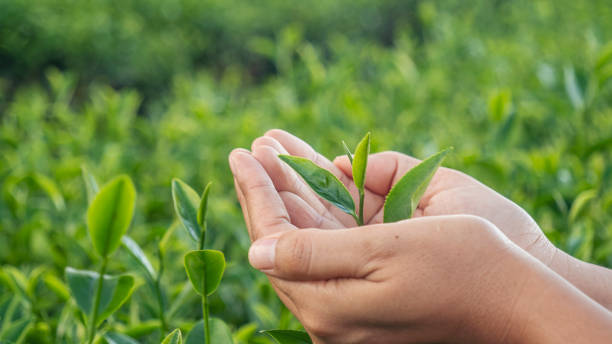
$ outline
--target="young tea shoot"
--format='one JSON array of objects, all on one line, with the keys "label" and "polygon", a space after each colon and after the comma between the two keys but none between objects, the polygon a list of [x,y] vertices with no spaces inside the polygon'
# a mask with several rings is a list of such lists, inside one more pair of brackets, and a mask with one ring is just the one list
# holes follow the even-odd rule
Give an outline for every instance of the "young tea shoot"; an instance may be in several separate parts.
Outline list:
[{"label": "young tea shoot", "polygon": [[184,258],[184,267],[194,290],[201,296],[203,319],[191,331],[186,338],[186,343],[225,344],[232,344],[231,332],[225,323],[219,319],[210,318],[208,297],[214,293],[220,284],[225,268],[225,259],[222,252],[215,250],[204,249],[207,228],[206,223],[206,216],[210,182],[206,187],[201,197],[187,184],[176,178],[172,182],[172,194],[176,213],[181,223],[196,244],[198,248],[187,253]]},{"label": "young tea shoot", "polygon": [[86,216],[89,233],[94,249],[101,259],[101,264],[98,272],[79,270],[69,267],[65,270],[66,277],[70,291],[77,305],[84,315],[88,326],[87,340],[90,344],[94,342],[98,326],[125,303],[135,289],[135,281],[133,276],[129,275],[111,276],[106,274],[109,258],[117,249],[131,222],[134,212],[136,192],[130,177],[123,175],[115,178],[102,187],[99,191],[94,179],[83,169],[91,201]]},{"label": "young tea shoot", "polygon": [[[357,146],[354,155],[344,141],[342,142],[345,152],[351,164],[354,184],[359,194],[359,206],[357,214],[354,201],[345,185],[334,175],[329,171],[304,158],[286,155],[279,155],[279,158],[285,162],[304,179],[307,184],[321,197],[353,217],[358,225],[364,225],[365,181],[370,148],[371,136],[368,132]],[[453,148],[449,148],[435,154],[424,160],[406,173],[393,187],[389,192],[386,198],[383,211],[384,222],[389,223],[411,218],[433,176],[445,157]]]}]

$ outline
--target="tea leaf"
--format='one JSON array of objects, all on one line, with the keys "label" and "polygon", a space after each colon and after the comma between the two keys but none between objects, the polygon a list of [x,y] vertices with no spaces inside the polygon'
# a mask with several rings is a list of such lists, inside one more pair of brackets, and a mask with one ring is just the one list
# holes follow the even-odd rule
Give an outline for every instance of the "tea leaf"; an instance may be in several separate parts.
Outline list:
[{"label": "tea leaf", "polygon": [[129,226],[133,216],[136,194],[133,183],[128,176],[123,175],[113,179],[102,188],[91,203],[87,211],[87,224],[89,229],[89,233],[94,247],[100,256],[106,257],[113,253],[119,246],[121,237],[125,234]]},{"label": "tea leaf", "polygon": [[351,164],[353,163],[353,153],[352,155],[351,151],[345,142],[346,141],[342,141],[343,147],[348,158]]},{"label": "tea leaf", "polygon": [[93,174],[90,173],[90,172],[84,164],[81,168],[82,172],[82,177],[85,183],[88,202],[91,203],[99,191],[99,187],[95,178]]},{"label": "tea leaf", "polygon": [[262,332],[274,339],[278,344],[312,344],[312,341],[307,333],[303,331],[285,330],[267,330]]},{"label": "tea leaf", "polygon": [[[102,289],[98,311],[97,320],[95,326],[99,324],[123,305],[131,295],[135,288],[135,282],[133,277],[129,275],[112,276],[108,275],[103,275]],[[65,272],[69,288],[79,308],[87,316],[91,315],[94,305],[94,296],[100,275],[96,272],[91,271],[77,270],[67,266]]]},{"label": "tea leaf", "polygon": [[34,173],[32,176],[32,179],[35,184],[48,195],[57,210],[65,210],[65,205],[64,198],[59,189],[56,183],[50,178],[42,174],[38,173]]},{"label": "tea leaf", "polygon": [[172,179],[172,194],[176,213],[184,227],[188,232],[194,241],[198,242],[200,239],[201,231],[198,222],[198,206],[200,203],[200,199],[198,195],[189,185],[178,179]]},{"label": "tea leaf", "polygon": [[222,252],[214,250],[199,250],[195,251],[191,251],[185,255],[184,263],[187,274],[196,292],[201,295],[211,295],[218,287],[222,278],[225,268],[225,260]]},{"label": "tea leaf", "polygon": [[370,133],[368,132],[365,136],[359,143],[356,148],[355,152],[354,159],[352,166],[353,180],[357,188],[362,192],[364,188],[365,180],[365,176],[368,158],[370,151]]},{"label": "tea leaf", "polygon": [[176,329],[169,334],[168,334],[162,342],[161,344],[181,344],[183,343],[182,336],[180,329]]},{"label": "tea leaf", "polygon": [[388,194],[384,206],[384,223],[394,222],[410,218],[412,217],[413,213],[433,176],[445,157],[453,148],[448,148],[431,156],[420,163],[407,172],[395,185]]},{"label": "tea leaf", "polygon": [[199,225],[202,230],[205,230],[205,226],[207,207],[209,193],[211,184],[213,183],[209,182],[206,186],[202,194],[198,209],[197,216],[197,221]]},{"label": "tea leaf", "polygon": [[105,333],[104,338],[108,344],[138,344],[140,343],[133,338],[132,338],[124,334],[114,332],[110,332],[106,334]]},{"label": "tea leaf", "polygon": [[310,160],[300,157],[284,155],[279,155],[279,158],[285,162],[296,171],[317,194],[337,207],[356,218],[355,209],[355,205],[352,197],[340,180],[329,171],[316,165]]},{"label": "tea leaf", "polygon": [[29,329],[34,319],[27,318],[23,318],[14,322],[2,329],[2,331],[0,334],[0,342],[5,343],[18,343],[22,341]]},{"label": "tea leaf", "polygon": [[[222,320],[215,318],[210,318],[209,322],[210,334],[211,343],[218,344],[234,344],[232,337],[231,332],[227,325]],[[204,325],[203,321],[199,321],[193,327],[187,336],[185,340],[185,344],[200,344],[204,343]]]},{"label": "tea leaf", "polygon": [[146,272],[148,276],[152,281],[156,279],[156,272],[145,254],[140,246],[129,236],[125,235],[121,240],[123,245],[125,246],[132,257],[143,267]]}]

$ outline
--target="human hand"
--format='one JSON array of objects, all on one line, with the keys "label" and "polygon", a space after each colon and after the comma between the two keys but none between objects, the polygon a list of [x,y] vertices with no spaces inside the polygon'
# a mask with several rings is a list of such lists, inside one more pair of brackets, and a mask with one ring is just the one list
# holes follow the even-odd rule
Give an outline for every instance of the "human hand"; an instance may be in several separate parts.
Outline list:
[{"label": "human hand", "polygon": [[[584,333],[589,331],[591,342],[598,338],[606,338],[604,332],[610,326],[610,314],[511,242],[490,222],[474,216],[434,216],[388,224],[379,224],[333,231],[314,229],[298,229],[292,223],[282,199],[262,165],[248,151],[239,150],[232,153],[230,160],[236,181],[237,191],[249,232],[255,242],[249,254],[252,265],[267,273],[280,298],[298,318],[317,343],[345,343],[368,342],[382,343],[439,342],[555,342],[585,339]],[[566,323],[569,312],[580,320]],[[557,304],[560,298],[568,303]]]},{"label": "human hand", "polygon": [[[546,237],[537,224],[527,212],[513,202],[466,174],[449,168],[440,168],[433,177],[415,212],[414,217],[460,214],[475,215],[489,220],[517,245],[561,275],[597,301],[612,309],[612,295],[608,291],[612,285],[612,275],[610,271],[575,259],[556,248]],[[344,213],[316,195],[292,169],[277,158],[278,154],[288,154],[305,157],[335,174],[344,184],[357,201],[358,191],[352,181],[352,169],[348,158],[343,155],[336,158],[333,163],[318,153],[304,141],[282,130],[271,130],[253,142],[252,153],[266,170],[285,205],[292,223],[300,228],[319,228],[334,229],[354,227],[356,221],[349,215]],[[383,152],[370,155],[366,172],[364,217],[366,225],[382,223],[384,200],[391,187],[409,170],[421,161],[407,155],[395,152]]]}]

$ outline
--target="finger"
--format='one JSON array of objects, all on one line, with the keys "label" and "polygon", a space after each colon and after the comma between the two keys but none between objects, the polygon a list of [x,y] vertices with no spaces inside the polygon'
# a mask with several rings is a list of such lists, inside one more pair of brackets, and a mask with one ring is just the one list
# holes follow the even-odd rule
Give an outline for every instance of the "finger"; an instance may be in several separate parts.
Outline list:
[{"label": "finger", "polygon": [[303,199],[306,204],[322,216],[327,216],[329,220],[337,221],[329,212],[319,196],[315,194],[301,178],[286,164],[279,159],[278,155],[287,153],[281,145],[274,139],[270,137],[260,137],[254,141],[252,150],[254,156],[263,166],[273,182],[278,191],[287,191]]},{"label": "finger", "polygon": [[279,195],[265,170],[260,164],[248,151],[241,149],[236,149],[230,155],[230,166],[244,198],[250,225],[251,235],[254,240],[262,236],[269,235],[277,232],[295,229],[295,227],[291,224],[289,216]]},{"label": "finger", "polygon": [[236,194],[240,204],[242,210],[243,216],[248,233],[251,240],[252,241],[254,241],[252,234],[250,221],[246,204],[246,201],[242,192],[235,178],[234,179],[234,184],[236,192]]},{"label": "finger", "polygon": [[[358,201],[358,191],[350,177],[352,173],[347,173],[338,168],[336,165],[320,154],[315,151],[311,146],[299,138],[285,131],[277,129],[273,129],[264,134],[275,139],[292,155],[303,157],[309,159],[319,166],[328,170],[334,174],[347,188],[355,201]],[[364,217],[367,224],[384,202],[384,198],[373,194],[366,190],[366,199],[369,201],[365,203],[364,212]],[[324,203],[329,210],[331,214],[347,226],[355,226],[355,221],[351,216],[332,206],[326,200]]]},{"label": "finger", "polygon": [[249,260],[254,267],[263,271],[269,275],[286,280],[296,280],[313,281],[345,278],[358,279],[366,279],[368,275],[375,271],[380,262],[378,258],[391,256],[398,247],[393,237],[400,223],[366,226],[356,228],[327,231],[315,229],[305,229],[277,234],[272,236],[262,238],[254,242],[249,251]]},{"label": "finger", "polygon": [[279,193],[291,218],[292,223],[299,228],[335,229],[343,228],[345,226],[337,220],[327,218],[314,209],[300,197],[290,192],[284,191],[279,192]]}]

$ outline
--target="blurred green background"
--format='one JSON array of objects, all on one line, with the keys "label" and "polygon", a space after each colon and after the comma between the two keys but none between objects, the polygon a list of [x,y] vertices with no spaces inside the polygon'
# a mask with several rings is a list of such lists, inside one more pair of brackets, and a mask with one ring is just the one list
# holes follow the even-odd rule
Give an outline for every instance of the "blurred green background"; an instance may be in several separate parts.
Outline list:
[{"label": "blurred green background", "polygon": [[[341,139],[352,145],[369,129],[373,132],[373,151],[398,150],[421,158],[449,145],[456,149],[445,165],[465,171],[525,207],[555,244],[578,258],[612,267],[612,43],[612,5],[609,0],[428,1],[424,0],[255,1],[217,0],[0,0],[0,266],[0,312],[4,301],[17,295],[21,298],[19,315],[33,319],[25,343],[76,343],[80,330],[73,306],[60,291],[64,267],[94,268],[98,260],[91,250],[84,219],[87,200],[80,167],[86,165],[101,183],[122,172],[132,176],[138,191],[136,217],[129,232],[153,258],[157,241],[174,222],[170,189],[171,177],[179,177],[201,190],[208,180],[214,182],[211,197],[209,246],[224,251],[230,263],[210,312],[246,333],[237,342],[265,343],[254,329],[295,328],[299,326],[277,300],[266,279],[248,266],[246,256],[249,243],[234,192],[226,155],[235,147],[249,147],[251,141],[271,128],[282,128],[297,134],[329,157],[342,154]],[[185,289],[182,256],[191,247],[182,230],[174,233],[164,284],[176,315],[171,325],[187,328],[200,317],[197,294]],[[152,291],[142,286],[106,327],[132,335],[145,344],[158,340]],[[139,271],[123,250],[114,259],[111,272]],[[23,291],[14,280],[21,273],[29,289]]]}]

